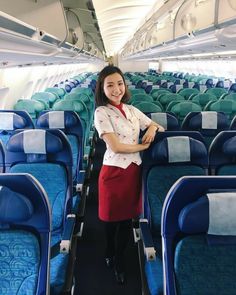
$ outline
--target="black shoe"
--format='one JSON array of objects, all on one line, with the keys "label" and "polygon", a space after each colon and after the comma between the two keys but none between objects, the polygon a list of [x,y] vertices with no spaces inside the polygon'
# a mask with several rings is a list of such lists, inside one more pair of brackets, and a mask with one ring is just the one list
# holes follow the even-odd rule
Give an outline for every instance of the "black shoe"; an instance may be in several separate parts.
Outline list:
[{"label": "black shoe", "polygon": [[124,272],[120,272],[116,270],[115,271],[115,275],[116,281],[119,285],[123,285],[125,282],[125,273]]},{"label": "black shoe", "polygon": [[114,260],[113,257],[105,257],[105,262],[107,267],[109,268],[113,268],[114,264]]}]

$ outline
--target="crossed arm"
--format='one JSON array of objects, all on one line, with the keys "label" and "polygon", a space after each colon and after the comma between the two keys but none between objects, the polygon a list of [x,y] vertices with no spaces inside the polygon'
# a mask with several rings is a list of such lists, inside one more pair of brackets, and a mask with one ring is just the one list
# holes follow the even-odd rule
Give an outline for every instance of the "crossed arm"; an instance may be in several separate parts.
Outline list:
[{"label": "crossed arm", "polygon": [[149,147],[151,143],[154,139],[156,132],[163,132],[164,128],[160,125],[152,121],[148,128],[143,136],[140,144],[129,144],[121,143],[119,140],[118,136],[114,133],[106,133],[102,135],[102,138],[111,149],[114,153],[131,153],[143,151]]}]

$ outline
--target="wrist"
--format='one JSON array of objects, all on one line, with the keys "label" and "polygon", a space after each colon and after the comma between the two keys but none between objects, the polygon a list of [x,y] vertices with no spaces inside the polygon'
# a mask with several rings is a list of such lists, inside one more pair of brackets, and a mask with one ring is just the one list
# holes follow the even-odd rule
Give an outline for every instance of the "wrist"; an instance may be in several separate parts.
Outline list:
[{"label": "wrist", "polygon": [[158,125],[151,125],[155,128],[155,132],[156,132],[160,129]]}]

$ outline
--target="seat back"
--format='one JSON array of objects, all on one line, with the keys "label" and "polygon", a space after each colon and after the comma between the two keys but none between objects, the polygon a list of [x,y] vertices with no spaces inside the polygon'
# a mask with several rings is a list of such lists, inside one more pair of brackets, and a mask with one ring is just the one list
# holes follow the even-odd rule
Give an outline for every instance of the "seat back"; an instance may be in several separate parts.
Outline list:
[{"label": "seat back", "polygon": [[167,94],[161,95],[159,99],[158,99],[162,105],[164,110],[167,108],[168,104],[172,101],[181,100],[185,100],[184,97],[179,94],[171,93],[173,94]]},{"label": "seat back", "polygon": [[135,102],[153,102],[153,99],[151,95],[145,94],[135,94],[133,95],[132,96],[132,102],[130,103]]},{"label": "seat back", "polygon": [[143,161],[144,205],[144,214],[145,218],[149,219],[153,236],[160,236],[162,207],[169,189],[179,178],[185,175],[203,175],[207,174],[208,162],[208,155],[206,147],[203,141],[203,138],[199,132],[166,131],[167,132],[158,133],[151,147],[143,153]]},{"label": "seat back", "polygon": [[205,110],[212,111],[223,112],[227,115],[230,120],[234,119],[233,118],[236,114],[236,101],[228,99],[224,99],[211,103],[213,102],[210,102],[206,105]]},{"label": "seat back", "polygon": [[49,290],[49,268],[50,246],[50,229],[51,225],[50,214],[50,208],[46,194],[37,180],[29,174],[0,174],[0,246],[1,250],[0,261],[0,294],[13,295],[24,294],[35,295],[48,294]]},{"label": "seat back", "polygon": [[36,122],[36,127],[40,129],[60,129],[66,134],[71,146],[72,153],[73,159],[73,163],[72,172],[74,181],[78,180],[79,174],[79,170],[82,170],[83,156],[83,128],[82,123],[79,117],[76,112],[72,111],[50,111],[42,113],[39,117]]},{"label": "seat back", "polygon": [[36,100],[30,99],[21,99],[17,101],[17,102],[14,106],[14,110],[19,111],[24,111],[28,112],[32,119],[36,119],[41,111],[42,111],[48,108],[47,107],[44,102]]},{"label": "seat back", "polygon": [[63,88],[53,87],[48,87],[50,88],[46,88],[45,91],[46,92],[50,92],[56,95],[58,99],[59,99],[63,98],[66,93],[66,92]]},{"label": "seat back", "polygon": [[65,135],[62,131],[53,129],[47,130],[34,129],[32,130],[28,130],[20,131],[10,137],[6,147],[6,152],[5,161],[6,171],[12,173],[28,173],[33,175],[41,184],[47,193],[51,207],[52,213],[52,231],[62,234],[67,214],[71,212],[72,208],[72,155],[70,145]]},{"label": "seat back", "polygon": [[52,92],[48,92],[44,91],[46,92],[36,92],[32,95],[31,99],[44,102],[45,103],[46,103],[48,109],[51,108],[54,103],[58,98],[58,94],[57,96],[56,94]]},{"label": "seat back", "polygon": [[34,124],[28,112],[24,111],[4,110],[0,110],[0,139],[3,143],[5,146],[10,136],[15,130],[20,129],[32,129],[34,128]]},{"label": "seat back", "polygon": [[223,88],[208,88],[206,91],[206,93],[209,93],[214,95],[219,99],[222,95],[227,94],[227,90]]},{"label": "seat back", "polygon": [[201,106],[194,103],[190,101],[182,101],[184,102],[179,102],[175,104],[171,107],[168,106],[168,111],[173,112],[176,116],[181,124],[185,117],[189,112],[200,111],[202,110]]},{"label": "seat back", "polygon": [[162,236],[165,294],[170,295],[205,294],[213,295],[216,294],[225,294],[229,295],[234,294],[235,290],[236,238],[236,220],[235,216],[236,204],[236,177],[216,177],[211,176],[199,177],[195,177],[188,176],[180,179],[175,183],[169,192],[163,208],[162,221]]},{"label": "seat back", "polygon": [[177,92],[177,93],[184,97],[186,101],[187,100],[188,100],[191,95],[194,94],[198,94],[199,92],[199,90],[195,88],[183,88],[181,89]]},{"label": "seat back", "polygon": [[215,112],[211,111],[207,112],[208,111],[204,111],[202,112],[191,112],[187,114],[182,123],[181,129],[187,131],[199,131],[204,137],[206,143],[208,148],[215,136],[221,131],[229,129],[229,120],[225,113],[221,112]]},{"label": "seat back", "polygon": [[211,100],[211,102],[216,101],[217,101],[217,97],[212,94],[208,93],[200,93],[192,97],[191,95],[190,99],[191,101],[198,104],[202,107],[202,110]]},{"label": "seat back", "polygon": [[72,100],[61,100],[59,101],[58,101],[54,104],[52,109],[55,111],[74,111],[78,114],[82,124],[83,128],[83,136],[84,136],[83,140],[83,144],[84,150],[88,144],[89,138],[89,122],[88,113],[87,109],[85,105],[82,101]]},{"label": "seat back", "polygon": [[0,139],[0,173],[6,172],[5,171],[5,150],[1,141]]},{"label": "seat back", "polygon": [[209,148],[209,165],[211,173],[211,174],[222,175],[236,175],[236,131],[231,130],[229,131],[223,131],[218,134],[215,138],[211,144]]},{"label": "seat back", "polygon": [[166,131],[170,131],[179,130],[180,127],[179,124],[178,120],[174,114],[166,112],[153,112],[149,113],[146,113],[153,121],[163,126]]},{"label": "seat back", "polygon": [[163,109],[159,106],[151,102],[140,102],[136,104],[133,105],[141,111],[145,113],[156,112],[161,112],[162,110]]}]

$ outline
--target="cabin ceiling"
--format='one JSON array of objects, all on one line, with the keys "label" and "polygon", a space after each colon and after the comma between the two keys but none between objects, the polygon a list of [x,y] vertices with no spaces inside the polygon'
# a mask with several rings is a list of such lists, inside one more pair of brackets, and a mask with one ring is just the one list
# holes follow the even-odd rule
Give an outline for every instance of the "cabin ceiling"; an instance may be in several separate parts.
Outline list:
[{"label": "cabin ceiling", "polygon": [[[150,0],[146,1],[140,0],[81,0],[62,0],[64,8],[73,11],[78,17],[82,29],[85,35],[86,36],[93,40],[94,44],[103,52],[105,52],[107,56],[111,56],[119,52],[124,45],[133,34],[140,24],[140,23],[151,10],[154,5],[157,1],[155,0]],[[162,0],[158,2],[164,2]]]},{"label": "cabin ceiling", "polygon": [[140,23],[150,11],[155,4],[156,0],[150,0],[146,1],[140,0],[99,0],[93,0],[93,3],[97,17],[101,33],[105,47],[106,52],[109,57],[117,53],[134,33],[140,24]]}]

